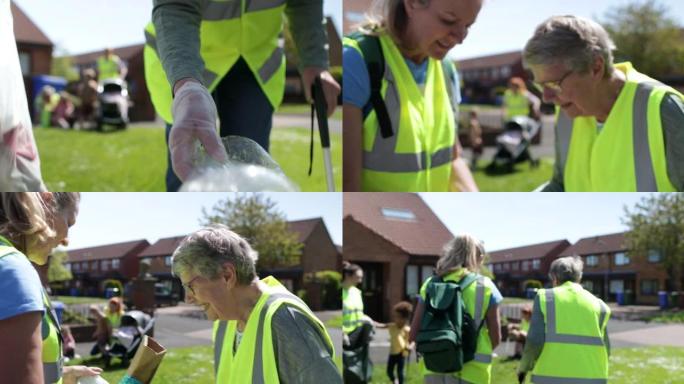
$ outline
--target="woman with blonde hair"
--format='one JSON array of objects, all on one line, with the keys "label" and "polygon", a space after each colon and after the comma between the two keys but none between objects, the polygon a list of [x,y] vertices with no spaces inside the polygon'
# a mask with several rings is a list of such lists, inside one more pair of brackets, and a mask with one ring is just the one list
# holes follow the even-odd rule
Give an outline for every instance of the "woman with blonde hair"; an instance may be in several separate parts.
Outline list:
[{"label": "woman with blonde hair", "polygon": [[447,53],[456,45],[462,43],[480,11],[482,0],[376,0],[369,16],[370,22],[344,39],[343,61],[344,73],[343,115],[344,191],[446,191],[451,190],[476,191],[477,187],[467,165],[460,156],[461,150],[456,131],[457,106],[460,101],[459,81],[452,62],[445,60]]},{"label": "woman with blonde hair", "polygon": [[59,383],[75,384],[79,377],[96,375],[102,370],[83,366],[63,367],[62,342],[60,327],[38,274],[31,264],[45,265],[53,248],[68,244],[68,229],[75,223],[80,197],[79,193],[15,193],[1,192],[0,197],[0,293],[0,366],[3,382],[29,384]]},{"label": "woman with blonde hair", "polygon": [[122,315],[124,314],[124,306],[120,297],[111,297],[103,311],[96,305],[91,305],[90,310],[96,320],[97,327],[93,337],[98,341],[91,352],[91,356],[100,352],[107,352],[108,345],[113,333],[114,329],[119,327]]},{"label": "woman with blonde hair", "polygon": [[[499,344],[501,337],[500,323],[498,305],[502,302],[503,298],[491,279],[485,276],[478,274],[486,254],[483,243],[471,235],[464,234],[456,237],[446,244],[442,255],[436,264],[435,275],[443,281],[450,281],[458,283],[475,273],[475,281],[464,288],[462,296],[467,311],[475,321],[478,330],[477,343],[474,359],[465,363],[460,371],[451,373],[443,373],[431,372],[423,365],[424,382],[429,384],[486,383],[491,382],[491,366],[493,349]],[[418,333],[425,308],[426,292],[428,285],[433,278],[428,278],[421,288],[415,315],[411,324],[410,342],[415,341]]]}]

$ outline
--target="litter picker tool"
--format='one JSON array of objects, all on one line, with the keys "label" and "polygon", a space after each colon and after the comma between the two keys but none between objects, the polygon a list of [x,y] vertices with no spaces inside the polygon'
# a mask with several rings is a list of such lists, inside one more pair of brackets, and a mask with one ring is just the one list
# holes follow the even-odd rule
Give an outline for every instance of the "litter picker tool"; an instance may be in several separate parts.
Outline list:
[{"label": "litter picker tool", "polygon": [[323,152],[325,169],[326,173],[327,190],[331,193],[335,191],[333,170],[331,157],[330,140],[327,116],[327,105],[324,94],[320,76],[317,76],[312,87],[312,92],[313,102],[311,116],[312,122],[311,129],[310,162],[309,175],[311,175],[313,159],[313,127],[314,113],[316,116],[320,137],[321,144]]}]

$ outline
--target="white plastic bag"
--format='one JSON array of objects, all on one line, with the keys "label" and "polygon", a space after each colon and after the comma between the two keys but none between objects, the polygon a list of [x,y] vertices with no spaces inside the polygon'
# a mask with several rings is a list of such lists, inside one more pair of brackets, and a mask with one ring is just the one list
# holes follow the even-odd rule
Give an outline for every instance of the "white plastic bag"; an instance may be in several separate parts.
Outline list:
[{"label": "white plastic bag", "polygon": [[77,384],[110,384],[104,379],[98,375],[94,376],[92,376],[82,377],[78,379]]},{"label": "white plastic bag", "polygon": [[0,98],[0,191],[41,191],[46,189],[41,180],[40,165],[37,149],[33,135],[32,127],[15,38],[13,31],[13,24],[9,0],[0,0],[0,45]]}]

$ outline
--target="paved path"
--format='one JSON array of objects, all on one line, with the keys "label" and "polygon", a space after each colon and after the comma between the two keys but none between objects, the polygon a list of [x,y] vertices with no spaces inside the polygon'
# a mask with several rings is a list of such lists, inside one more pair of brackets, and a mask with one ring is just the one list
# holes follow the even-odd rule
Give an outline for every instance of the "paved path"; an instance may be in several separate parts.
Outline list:
[{"label": "paved path", "polygon": [[[212,324],[206,318],[203,311],[197,307],[181,303],[174,307],[158,308],[156,315],[156,321],[154,331],[154,337],[159,343],[169,349],[203,345],[210,346],[212,337]],[[336,350],[336,354],[340,354],[342,341],[342,333],[340,329],[330,328],[329,332]],[[76,347],[76,352],[82,356],[87,356],[95,342],[88,342],[86,343],[78,343]],[[341,311],[325,311],[316,313],[321,320],[325,321],[331,317],[341,314]]]}]

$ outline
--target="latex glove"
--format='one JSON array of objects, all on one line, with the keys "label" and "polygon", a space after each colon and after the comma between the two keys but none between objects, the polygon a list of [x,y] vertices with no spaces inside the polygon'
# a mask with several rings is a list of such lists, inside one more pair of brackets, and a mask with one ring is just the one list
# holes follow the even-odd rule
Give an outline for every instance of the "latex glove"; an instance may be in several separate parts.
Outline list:
[{"label": "latex glove", "polygon": [[227,161],[225,149],[216,130],[217,113],[214,101],[206,88],[198,81],[187,81],[177,88],[172,108],[174,123],[169,134],[169,147],[173,169],[177,176],[183,181],[188,177],[194,167],[193,158],[195,151],[195,141],[199,140],[204,147],[208,155],[220,163]]},{"label": "latex glove", "polygon": [[63,368],[63,384],[76,384],[79,377],[94,376],[99,375],[102,371],[102,369],[98,367],[74,366],[68,366]]},{"label": "latex glove", "polygon": [[329,72],[323,68],[313,67],[307,67],[303,69],[302,80],[306,99],[309,103],[313,103],[311,92],[311,89],[316,77],[321,76],[321,80],[327,106],[327,112],[328,116],[332,115],[337,105],[337,100],[341,90],[340,86]]}]

